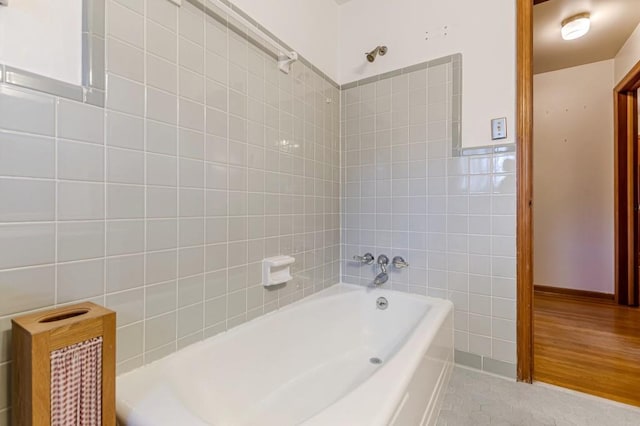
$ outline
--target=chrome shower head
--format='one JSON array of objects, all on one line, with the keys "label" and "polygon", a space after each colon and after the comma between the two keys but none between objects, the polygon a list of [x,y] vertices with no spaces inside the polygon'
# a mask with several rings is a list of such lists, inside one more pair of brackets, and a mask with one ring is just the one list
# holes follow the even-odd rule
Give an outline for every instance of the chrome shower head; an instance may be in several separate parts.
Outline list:
[{"label": "chrome shower head", "polygon": [[367,59],[370,63],[374,62],[377,55],[384,56],[387,52],[387,47],[385,46],[377,46],[373,51],[365,53]]}]

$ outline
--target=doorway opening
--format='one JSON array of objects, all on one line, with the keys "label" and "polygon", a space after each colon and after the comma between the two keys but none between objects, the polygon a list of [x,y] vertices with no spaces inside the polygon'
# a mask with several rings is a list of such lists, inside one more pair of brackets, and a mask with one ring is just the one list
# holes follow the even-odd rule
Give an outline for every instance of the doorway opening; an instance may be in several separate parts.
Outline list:
[{"label": "doorway opening", "polygon": [[[639,255],[640,249],[639,222],[640,190],[638,122],[638,89],[640,85],[640,62],[623,78],[611,78],[605,101],[612,112],[606,113],[609,119],[608,196],[608,246],[577,240],[574,250],[583,254],[591,249],[591,263],[581,259],[584,269],[592,268],[593,274],[582,274],[585,282],[598,272],[604,272],[606,287],[581,289],[578,285],[561,285],[557,282],[540,282],[537,278],[545,262],[553,261],[553,256],[534,256],[535,243],[552,234],[556,243],[565,243],[570,236],[569,227],[553,223],[555,231],[546,231],[538,222],[534,228],[534,218],[543,201],[540,195],[545,188],[538,188],[534,199],[534,169],[543,165],[539,152],[534,157],[534,111],[540,114],[539,105],[534,106],[534,14],[534,4],[548,10],[561,4],[563,0],[540,1],[518,0],[517,50],[518,184],[517,259],[518,304],[518,380],[527,382],[542,381],[635,405],[640,405],[640,366],[636,364],[640,356],[640,310],[633,307],[638,305]],[[582,170],[576,167],[573,171],[560,169],[557,174],[558,181],[574,178],[579,183]],[[570,268],[565,261],[561,266],[581,276],[576,258]],[[596,215],[595,223],[603,227],[603,221],[588,206],[586,214]],[[608,256],[609,270],[597,263]],[[577,192],[565,198],[583,200]],[[563,255],[573,251],[565,245]],[[565,120],[569,115],[568,109],[562,111]],[[613,64],[600,64],[609,67],[613,76]],[[585,100],[584,109],[591,108]],[[536,126],[537,137],[542,133]],[[574,66],[590,64],[585,61]]]}]

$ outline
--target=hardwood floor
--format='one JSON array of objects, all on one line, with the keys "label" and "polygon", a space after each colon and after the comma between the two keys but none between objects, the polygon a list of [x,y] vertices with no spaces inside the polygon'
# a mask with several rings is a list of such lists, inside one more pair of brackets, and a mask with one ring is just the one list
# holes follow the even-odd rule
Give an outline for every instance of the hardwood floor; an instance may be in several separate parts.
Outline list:
[{"label": "hardwood floor", "polygon": [[534,379],[540,381],[630,404],[640,406],[640,309],[620,306],[608,301],[599,299],[579,298],[549,293],[535,292],[534,299]]}]

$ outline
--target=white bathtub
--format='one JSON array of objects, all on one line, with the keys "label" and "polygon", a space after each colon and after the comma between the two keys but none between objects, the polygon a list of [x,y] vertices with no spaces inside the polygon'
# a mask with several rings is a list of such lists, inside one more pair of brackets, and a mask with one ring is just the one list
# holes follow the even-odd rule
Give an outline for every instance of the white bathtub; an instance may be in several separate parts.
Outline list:
[{"label": "white bathtub", "polygon": [[[129,426],[222,425],[227,426],[262,425],[408,425],[430,425],[435,422],[439,408],[440,390],[447,385],[453,360],[453,335],[452,304],[448,301],[386,290],[339,284],[315,295],[184,349],[166,358],[117,378],[117,410],[120,423]],[[385,297],[389,303],[387,310],[377,309],[377,297]],[[371,358],[382,359],[381,365],[370,362]]]}]

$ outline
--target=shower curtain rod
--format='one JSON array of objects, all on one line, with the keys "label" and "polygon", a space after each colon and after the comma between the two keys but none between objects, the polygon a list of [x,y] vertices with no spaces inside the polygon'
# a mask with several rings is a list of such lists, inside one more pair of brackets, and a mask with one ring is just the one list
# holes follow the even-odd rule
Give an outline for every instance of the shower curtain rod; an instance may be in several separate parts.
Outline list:
[{"label": "shower curtain rod", "polygon": [[[230,28],[241,34],[245,34],[244,30],[246,27],[246,34],[254,45],[263,49],[278,61],[278,66],[281,71],[288,74],[292,63],[298,60],[298,53],[283,46],[283,43],[245,13],[232,4],[225,0],[185,0],[199,8],[204,8],[205,12],[214,18],[221,20]],[[267,45],[271,46],[270,50]]]}]

